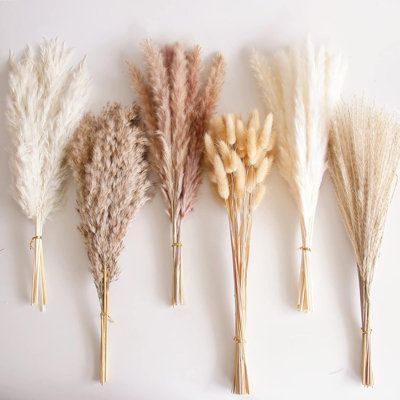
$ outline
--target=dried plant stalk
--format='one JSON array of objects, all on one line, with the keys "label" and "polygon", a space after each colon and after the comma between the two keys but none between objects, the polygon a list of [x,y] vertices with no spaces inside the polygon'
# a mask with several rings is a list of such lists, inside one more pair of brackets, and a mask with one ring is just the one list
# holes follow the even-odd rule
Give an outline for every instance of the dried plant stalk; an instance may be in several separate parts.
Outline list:
[{"label": "dried plant stalk", "polygon": [[250,241],[253,212],[260,203],[265,193],[264,181],[271,167],[273,160],[274,137],[271,132],[272,122],[272,113],[267,117],[263,126],[261,127],[258,113],[255,109],[251,115],[246,126],[238,115],[230,114],[220,117],[214,117],[210,124],[210,133],[205,135],[205,146],[210,179],[216,189],[218,197],[223,200],[228,216],[232,251],[235,301],[235,353],[233,387],[233,392],[237,394],[249,394],[249,385],[245,349],[245,335],[247,292],[247,277],[250,248]]},{"label": "dried plant stalk", "polygon": [[278,52],[269,60],[254,52],[251,62],[267,107],[274,114],[278,152],[277,160],[281,175],[287,181],[299,211],[302,242],[301,248],[301,261],[297,307],[301,311],[308,312],[312,310],[312,299],[310,277],[310,256],[314,222],[320,187],[326,167],[330,111],[340,95],[345,69],[345,65],[341,57],[329,54],[323,47],[316,49],[309,40],[306,46],[300,49],[296,48]]},{"label": "dried plant stalk", "polygon": [[193,209],[201,179],[201,168],[203,153],[203,141],[208,122],[215,108],[224,77],[225,65],[222,55],[215,55],[205,85],[201,86],[201,69],[200,48],[197,46],[190,50],[186,50],[179,44],[165,46],[161,49],[150,41],[146,41],[143,47],[147,72],[146,78],[135,65],[129,65],[129,71],[141,110],[141,116],[151,137],[151,155],[153,168],[159,178],[159,184],[166,203],[166,210],[171,222],[172,234],[173,276],[172,305],[179,305],[184,303],[181,257],[181,227],[183,218]]},{"label": "dried plant stalk", "polygon": [[148,146],[148,141],[139,125],[138,106],[125,108],[118,104],[113,104],[105,107],[101,114],[96,117],[89,113],[84,116],[72,139],[69,154],[69,161],[77,186],[77,206],[81,221],[79,229],[83,235],[101,308],[101,344],[100,367],[100,381],[102,385],[107,381],[106,369],[108,308],[108,292],[110,283],[118,277],[119,273],[118,259],[123,247],[123,240],[130,221],[141,207],[149,198],[148,162],[145,158]]},{"label": "dried plant stalk", "polygon": [[88,95],[89,80],[84,60],[72,68],[68,64],[70,51],[63,42],[57,39],[42,42],[38,55],[28,46],[20,60],[10,56],[9,91],[7,106],[7,116],[10,130],[13,135],[13,147],[11,152],[10,165],[13,181],[13,191],[14,197],[27,217],[35,221],[36,229],[29,247],[34,250],[31,304],[39,304],[43,311],[47,302],[44,268],[43,245],[43,227],[46,220],[61,204],[64,196],[67,169],[65,160],[67,143],[82,115]]},{"label": "dried plant stalk", "polygon": [[396,182],[396,174],[400,153],[400,127],[390,116],[372,106],[366,104],[364,100],[355,99],[351,105],[342,104],[337,111],[333,119],[329,147],[329,170],[336,192],[339,205],[349,237],[352,243],[356,258],[360,292],[362,345],[362,383],[367,386],[373,386],[373,378],[371,362],[371,347],[370,338],[371,334],[370,311],[371,287],[376,262],[381,244],[388,208],[391,201]]}]

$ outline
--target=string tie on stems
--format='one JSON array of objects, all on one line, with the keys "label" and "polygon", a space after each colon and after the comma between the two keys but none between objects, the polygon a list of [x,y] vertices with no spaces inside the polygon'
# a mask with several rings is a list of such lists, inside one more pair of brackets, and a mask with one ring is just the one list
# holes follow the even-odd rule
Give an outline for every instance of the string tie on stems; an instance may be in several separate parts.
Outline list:
[{"label": "string tie on stems", "polygon": [[33,248],[33,242],[36,240],[41,240],[42,238],[42,236],[36,235],[32,237],[29,243],[29,247],[31,251]]},{"label": "string tie on stems", "polygon": [[361,328],[361,331],[363,335],[371,334],[372,333],[372,329],[365,329]]},{"label": "string tie on stems", "polygon": [[172,243],[171,247],[182,247],[182,243],[180,242],[176,242]]},{"label": "string tie on stems", "polygon": [[302,246],[298,248],[303,251],[307,251],[311,252],[311,248],[310,247]]},{"label": "string tie on stems", "polygon": [[243,344],[247,342],[246,341],[245,339],[238,338],[236,335],[233,339],[235,343],[239,344]]}]

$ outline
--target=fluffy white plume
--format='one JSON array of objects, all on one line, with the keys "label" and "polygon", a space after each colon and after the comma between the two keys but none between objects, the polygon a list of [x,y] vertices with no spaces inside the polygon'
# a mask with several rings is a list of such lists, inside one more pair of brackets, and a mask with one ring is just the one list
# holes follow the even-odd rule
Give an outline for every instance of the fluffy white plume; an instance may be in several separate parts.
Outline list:
[{"label": "fluffy white plume", "polygon": [[71,135],[82,115],[87,100],[89,79],[84,60],[71,69],[68,62],[70,51],[58,38],[43,42],[37,54],[28,46],[19,61],[10,55],[9,93],[7,111],[9,126],[13,139],[13,148],[10,165],[14,183],[13,188],[15,198],[28,218],[32,219],[40,215],[42,222],[59,205],[63,195],[67,170],[65,159],[66,146]]},{"label": "fluffy white plume", "polygon": [[308,255],[311,245],[314,219],[321,182],[327,165],[327,151],[329,132],[329,120],[332,108],[339,98],[346,69],[346,65],[341,56],[328,53],[322,46],[317,50],[309,40],[303,48],[294,48],[276,53],[270,60],[255,52],[252,57],[251,62],[268,110],[274,114],[274,129],[277,133],[278,166],[281,174],[288,183],[299,210],[302,235],[302,263],[299,301],[298,305],[300,309],[307,311],[311,310],[311,295],[308,289],[309,282],[308,273]]}]

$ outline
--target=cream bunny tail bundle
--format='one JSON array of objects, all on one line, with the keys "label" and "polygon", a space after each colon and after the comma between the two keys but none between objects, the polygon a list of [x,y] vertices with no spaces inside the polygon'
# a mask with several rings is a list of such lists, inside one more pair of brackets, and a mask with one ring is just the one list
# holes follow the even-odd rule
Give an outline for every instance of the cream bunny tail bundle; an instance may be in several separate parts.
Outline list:
[{"label": "cream bunny tail bundle", "polygon": [[329,120],[332,108],[339,98],[345,73],[346,66],[341,56],[328,53],[323,47],[317,48],[309,41],[303,48],[293,48],[283,51],[279,51],[272,57],[268,59],[255,52],[252,56],[251,62],[268,110],[274,114],[274,129],[277,134],[277,162],[281,174],[288,184],[299,210],[302,241],[301,248],[301,263],[297,306],[300,311],[312,311],[312,299],[310,277],[310,256],[314,222],[320,187],[326,168],[329,126]]},{"label": "cream bunny tail bundle", "polygon": [[336,192],[339,205],[348,235],[352,243],[356,259],[359,283],[361,312],[362,356],[362,383],[367,386],[373,386],[373,378],[371,360],[371,329],[370,312],[371,286],[384,230],[387,213],[397,181],[396,175],[400,154],[400,127],[392,117],[359,99],[348,105],[344,104],[340,106],[333,119],[329,149],[329,170]]},{"label": "cream bunny tail bundle", "polygon": [[272,125],[272,114],[269,115],[261,127],[258,111],[254,110],[251,115],[247,124],[236,114],[227,114],[222,117],[216,116],[210,121],[210,133],[205,135],[205,146],[210,179],[216,192],[218,199],[224,204],[227,211],[230,231],[232,254],[234,285],[235,311],[235,333],[234,340],[235,346],[234,373],[232,391],[237,394],[248,394],[250,390],[245,349],[246,335],[247,291],[247,281],[253,213],[262,200],[265,194],[265,179],[271,168],[273,161],[274,136],[271,131]]},{"label": "cream bunny tail bundle", "polygon": [[32,304],[38,304],[39,288],[41,292],[40,301],[43,310],[46,303],[46,295],[43,256],[43,226],[46,219],[62,202],[67,174],[66,157],[66,146],[72,133],[83,113],[83,109],[87,101],[89,80],[84,60],[72,68],[68,64],[70,51],[63,42],[57,39],[42,42],[38,54],[28,46],[21,58],[17,60],[10,55],[9,92],[7,107],[7,116],[13,144],[10,160],[10,166],[13,182],[13,194],[25,215],[36,222],[36,231],[31,242],[35,251],[33,277]]}]

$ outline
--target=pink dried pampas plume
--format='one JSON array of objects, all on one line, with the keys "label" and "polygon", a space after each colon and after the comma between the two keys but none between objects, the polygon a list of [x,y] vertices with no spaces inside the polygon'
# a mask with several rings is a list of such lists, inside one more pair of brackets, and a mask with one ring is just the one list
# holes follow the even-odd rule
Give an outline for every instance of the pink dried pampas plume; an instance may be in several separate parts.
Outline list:
[{"label": "pink dried pampas plume", "polygon": [[37,55],[29,46],[19,61],[10,55],[9,92],[7,107],[7,115],[9,127],[13,137],[13,144],[10,160],[10,167],[13,180],[13,194],[25,215],[36,222],[36,230],[30,244],[34,251],[34,261],[31,304],[40,304],[43,311],[47,302],[44,267],[43,246],[43,227],[46,220],[61,204],[63,200],[67,175],[66,156],[67,143],[81,117],[88,97],[89,79],[84,60],[72,68],[69,65],[69,56],[71,52],[61,40],[52,39],[41,44]]},{"label": "pink dried pampas plume", "polygon": [[129,65],[129,71],[141,110],[141,115],[147,130],[151,136],[151,154],[153,170],[158,174],[160,187],[166,202],[166,210],[172,224],[173,280],[172,305],[179,305],[184,303],[181,257],[181,224],[184,217],[193,209],[201,179],[201,168],[203,153],[203,140],[208,122],[215,108],[223,82],[225,70],[224,58],[219,54],[213,58],[210,71],[205,85],[201,85],[201,69],[200,48],[197,46],[187,51],[179,44],[165,46],[161,49],[150,41],[146,41],[143,47],[147,73],[145,77],[135,65]]},{"label": "pink dried pampas plume", "polygon": [[355,99],[351,104],[341,104],[333,118],[329,146],[329,170],[336,192],[339,205],[345,225],[355,253],[359,283],[361,312],[362,356],[362,383],[367,386],[373,386],[373,378],[371,356],[371,324],[370,317],[371,295],[371,287],[376,263],[381,245],[387,213],[397,181],[396,172],[400,155],[400,126],[390,115],[367,104],[362,100]]},{"label": "pink dried pampas plume", "polygon": [[139,125],[138,110],[136,106],[125,108],[118,104],[113,104],[105,107],[98,117],[89,113],[84,116],[72,139],[69,151],[69,161],[77,187],[77,207],[81,220],[79,229],[84,238],[91,269],[101,306],[101,350],[100,383],[105,384],[106,378],[107,329],[108,315],[108,292],[110,283],[118,277],[119,273],[118,259],[123,247],[123,240],[130,221],[149,198],[150,182],[148,178],[148,163],[145,158],[148,146],[148,141]]},{"label": "pink dried pampas plume", "polygon": [[255,52],[251,60],[252,65],[267,107],[274,114],[275,128],[277,135],[277,163],[281,174],[288,184],[299,211],[302,241],[301,248],[301,261],[297,307],[301,311],[312,312],[312,302],[309,254],[311,250],[314,222],[320,187],[327,166],[327,151],[331,111],[340,95],[346,66],[341,56],[329,54],[323,47],[317,48],[309,40],[305,46],[277,52],[270,60]]}]

